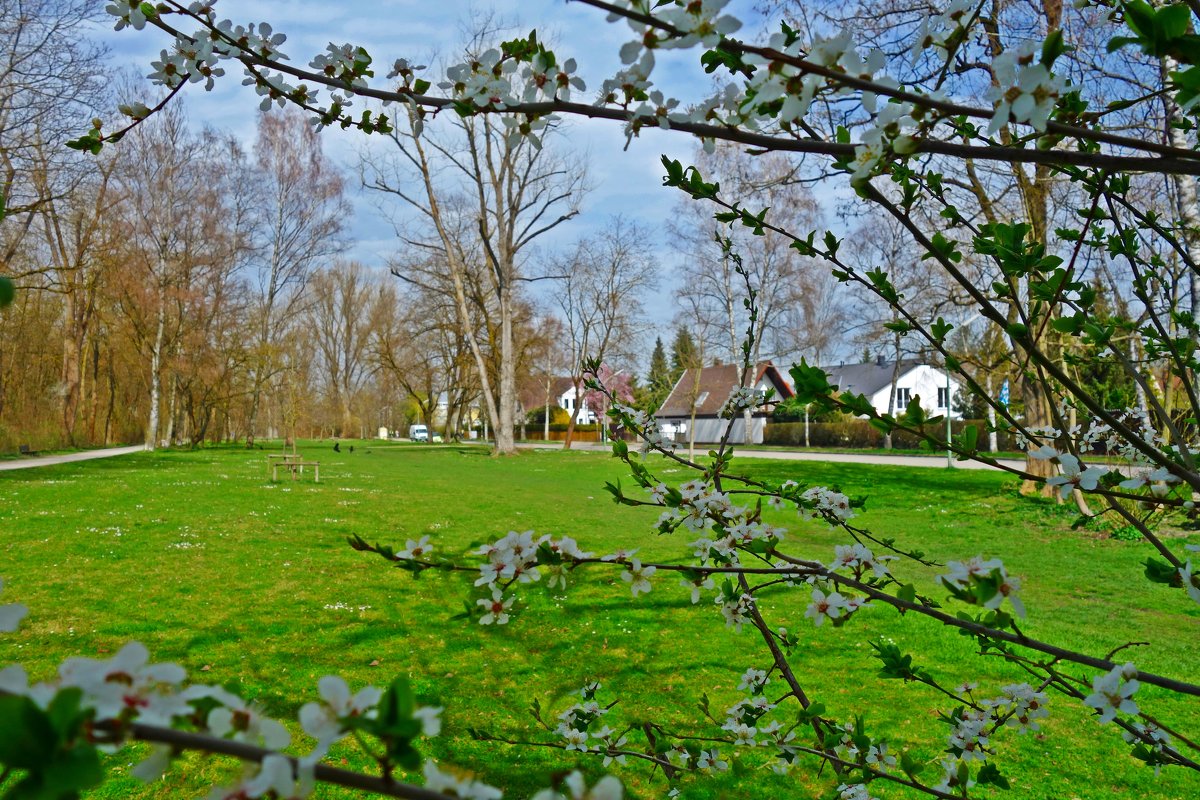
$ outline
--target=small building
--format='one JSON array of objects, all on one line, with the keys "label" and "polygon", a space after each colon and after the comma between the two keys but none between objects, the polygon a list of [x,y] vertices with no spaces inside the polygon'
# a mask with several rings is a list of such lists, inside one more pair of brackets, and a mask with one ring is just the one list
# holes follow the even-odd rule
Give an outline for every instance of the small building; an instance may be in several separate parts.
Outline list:
[{"label": "small building", "polygon": [[[735,364],[718,364],[711,366],[685,370],[656,414],[662,433],[674,436],[676,442],[685,442],[693,438],[687,427],[692,424],[693,408],[695,412],[694,441],[698,443],[715,443],[720,441],[731,421],[719,416],[719,412],[734,390],[742,385],[742,366]],[[774,390],[772,404],[794,396],[792,389],[775,366],[769,362],[762,362],[754,368],[753,386],[760,391]],[[729,442],[762,444],[764,427],[769,416],[769,406],[761,406],[753,411],[749,432],[743,414],[739,414],[732,422],[733,426]]]},{"label": "small building", "polygon": [[[586,399],[577,399],[572,377],[551,377],[547,385],[546,379],[531,379],[525,382],[518,392],[518,398],[522,413],[529,413],[544,408],[548,395],[550,405],[559,407],[574,415],[577,425],[594,424],[597,420],[595,411],[589,408]],[[586,395],[587,390],[581,381],[579,389],[579,395]]]},{"label": "small building", "polygon": [[898,362],[885,360],[881,357],[872,362],[822,367],[838,390],[865,395],[879,414],[889,413],[889,402],[892,398],[892,383],[895,376],[895,392],[892,414],[901,414],[912,398],[919,397],[922,408],[933,415],[948,416],[957,420],[961,415],[953,410],[953,401],[962,386],[952,375],[948,390],[946,372],[919,359],[909,359]]}]

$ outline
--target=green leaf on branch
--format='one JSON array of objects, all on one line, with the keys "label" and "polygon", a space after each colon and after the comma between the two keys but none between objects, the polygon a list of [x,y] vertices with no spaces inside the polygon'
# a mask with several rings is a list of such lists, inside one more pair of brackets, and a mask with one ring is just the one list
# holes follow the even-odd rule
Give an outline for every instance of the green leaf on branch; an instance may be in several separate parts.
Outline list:
[{"label": "green leaf on branch", "polygon": [[828,374],[818,367],[808,365],[806,359],[802,358],[800,364],[793,366],[789,372],[791,376],[795,393],[795,403],[803,405],[828,399],[836,391],[836,387],[829,383]]},{"label": "green leaf on branch", "polygon": [[839,403],[844,410],[849,413],[860,416],[869,416],[875,413],[874,407],[871,402],[865,395],[846,392],[838,396]]},{"label": "green leaf on branch", "polygon": [[726,41],[722,40],[712,49],[702,54],[700,61],[706,74],[711,74],[723,67],[733,74],[741,74],[748,78],[754,76],[754,67],[747,65],[744,61],[741,53],[733,49]]},{"label": "green leaf on branch", "polygon": [[15,285],[12,280],[6,277],[0,277],[0,309],[9,305],[15,300]]},{"label": "green leaf on branch", "polygon": [[1041,54],[1041,64],[1050,70],[1057,58],[1068,50],[1064,41],[1063,33],[1061,28],[1056,28],[1046,39],[1043,44]]},{"label": "green leaf on branch", "polygon": [[879,659],[882,665],[877,675],[882,678],[909,681],[918,680],[932,682],[932,677],[928,671],[923,668],[915,666],[911,655],[903,653],[895,644],[876,641],[869,644],[875,651],[875,657]]},{"label": "green leaf on branch", "polygon": [[880,269],[866,271],[867,277],[881,298],[893,305],[899,302],[900,296],[898,292],[890,281],[887,273]]},{"label": "green leaf on branch", "polygon": [[901,421],[911,427],[920,427],[930,421],[930,419],[921,404],[919,395],[914,395],[909,401],[901,418]]},{"label": "green leaf on branch", "polygon": [[977,776],[977,784],[993,785],[1006,790],[1011,788],[1008,779],[1004,777],[992,763],[986,762],[981,768]]},{"label": "green leaf on branch", "polygon": [[[970,425],[952,439],[956,449],[969,455],[977,452],[978,432],[978,428],[974,425]],[[960,460],[963,460],[966,456],[960,455]]]},{"label": "green leaf on branch", "polygon": [[934,234],[930,242],[931,246],[930,251],[922,256],[921,260],[932,258],[949,261],[953,263],[958,263],[962,258],[962,253],[958,250],[957,242],[949,239],[939,232]]},{"label": "green leaf on branch", "polygon": [[824,236],[824,241],[826,248],[826,256],[830,258],[835,257],[840,246],[841,242],[832,232],[827,230]]},{"label": "green leaf on branch", "polygon": [[1178,587],[1182,585],[1182,580],[1177,569],[1168,563],[1149,556],[1144,562],[1144,574],[1150,581]]},{"label": "green leaf on branch", "polygon": [[914,758],[908,750],[901,752],[900,762],[900,766],[903,772],[911,778],[915,780],[925,768],[926,765]]},{"label": "green leaf on branch", "polygon": [[930,328],[934,341],[941,344],[950,331],[955,327],[951,323],[946,323],[942,317],[938,317],[936,321],[931,324]]},{"label": "green leaf on branch", "polygon": [[1082,312],[1078,312],[1073,315],[1056,318],[1051,321],[1051,326],[1054,330],[1072,335],[1078,335],[1081,331],[1087,316]]}]

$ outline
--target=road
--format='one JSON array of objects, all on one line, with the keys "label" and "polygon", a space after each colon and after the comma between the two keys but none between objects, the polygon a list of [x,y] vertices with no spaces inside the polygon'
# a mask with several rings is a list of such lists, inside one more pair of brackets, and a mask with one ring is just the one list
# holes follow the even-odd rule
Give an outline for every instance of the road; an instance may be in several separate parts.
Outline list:
[{"label": "road", "polygon": [[[946,456],[921,456],[842,453],[816,453],[787,450],[738,450],[734,447],[740,457],[800,461],[810,461],[935,468],[946,468]],[[609,446],[594,442],[577,442],[572,445],[572,449],[591,451],[610,451]],[[993,466],[973,461],[956,461],[952,462],[957,469],[997,469]],[[548,443],[523,443],[519,447],[533,449],[561,449],[561,443],[552,442]],[[998,459],[1000,464],[1019,469],[1024,469],[1024,460]],[[710,446],[697,446],[697,453],[706,453]],[[687,448],[681,447],[677,452],[685,454]]]},{"label": "road", "polygon": [[[799,461],[810,461],[934,468],[946,468],[945,456],[921,456],[842,453],[815,453],[786,450],[755,450],[738,450],[741,457]],[[144,451],[144,445],[131,446],[84,451],[73,453],[0,461],[0,471],[24,469],[124,455]],[[575,442],[572,449],[585,451],[610,452],[609,445],[593,442]],[[519,447],[529,449],[561,449],[561,442],[545,443],[521,443]],[[961,469],[996,469],[992,466],[972,461],[963,462],[955,461],[953,467]],[[1001,459],[999,463],[1018,469],[1024,468],[1024,461]],[[707,448],[697,447],[698,452],[707,452]]]},{"label": "road", "polygon": [[14,460],[6,460],[0,461],[0,471],[4,471],[31,468],[124,455],[144,451],[144,445],[120,447],[92,450],[63,454],[31,457]]}]

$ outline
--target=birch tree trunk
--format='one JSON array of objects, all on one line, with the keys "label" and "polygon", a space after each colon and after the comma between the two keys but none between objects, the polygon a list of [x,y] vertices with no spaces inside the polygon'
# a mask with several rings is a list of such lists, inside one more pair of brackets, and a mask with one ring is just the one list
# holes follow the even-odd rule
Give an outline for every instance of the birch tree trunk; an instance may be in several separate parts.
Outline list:
[{"label": "birch tree trunk", "polygon": [[160,421],[160,412],[161,378],[160,374],[162,353],[166,322],[166,313],[164,300],[159,296],[158,302],[155,338],[151,348],[150,401],[149,419],[147,428],[145,449],[151,451],[155,450],[158,444],[158,432]]}]

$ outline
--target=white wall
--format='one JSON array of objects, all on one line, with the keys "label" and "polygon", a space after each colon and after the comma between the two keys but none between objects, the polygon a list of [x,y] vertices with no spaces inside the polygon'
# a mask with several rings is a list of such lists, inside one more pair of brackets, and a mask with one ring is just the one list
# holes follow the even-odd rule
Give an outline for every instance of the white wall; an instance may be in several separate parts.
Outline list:
[{"label": "white wall", "polygon": [[[961,415],[954,411],[937,405],[939,387],[944,390],[946,383],[946,372],[927,365],[921,365],[899,376],[896,386],[897,390],[908,389],[913,397],[919,396],[922,408],[932,415],[944,415],[948,413],[952,419],[958,419]],[[875,393],[870,399],[875,409],[881,414],[888,413],[890,385]],[[961,388],[961,384],[952,377],[950,382],[951,392],[951,407]],[[903,405],[896,403],[894,413],[898,415],[903,412]]]},{"label": "white wall", "polygon": [[[574,409],[576,425],[593,424],[596,422],[596,416],[594,412],[587,407],[586,399],[578,403],[578,407]],[[576,406],[575,399],[575,391],[573,387],[567,389],[558,399],[557,405],[561,408],[570,411]]]},{"label": "white wall", "polygon": [[[724,435],[729,423],[729,419],[713,418],[696,418],[695,423],[695,442],[707,444],[718,443]],[[690,418],[669,418],[660,420],[661,424],[669,425],[674,431],[674,441],[685,445],[691,438],[687,428],[691,423]],[[763,440],[766,417],[757,416],[752,418],[750,432],[750,443],[761,444]],[[733,428],[728,442],[736,444],[746,444],[744,416],[740,415],[733,422]]]}]

